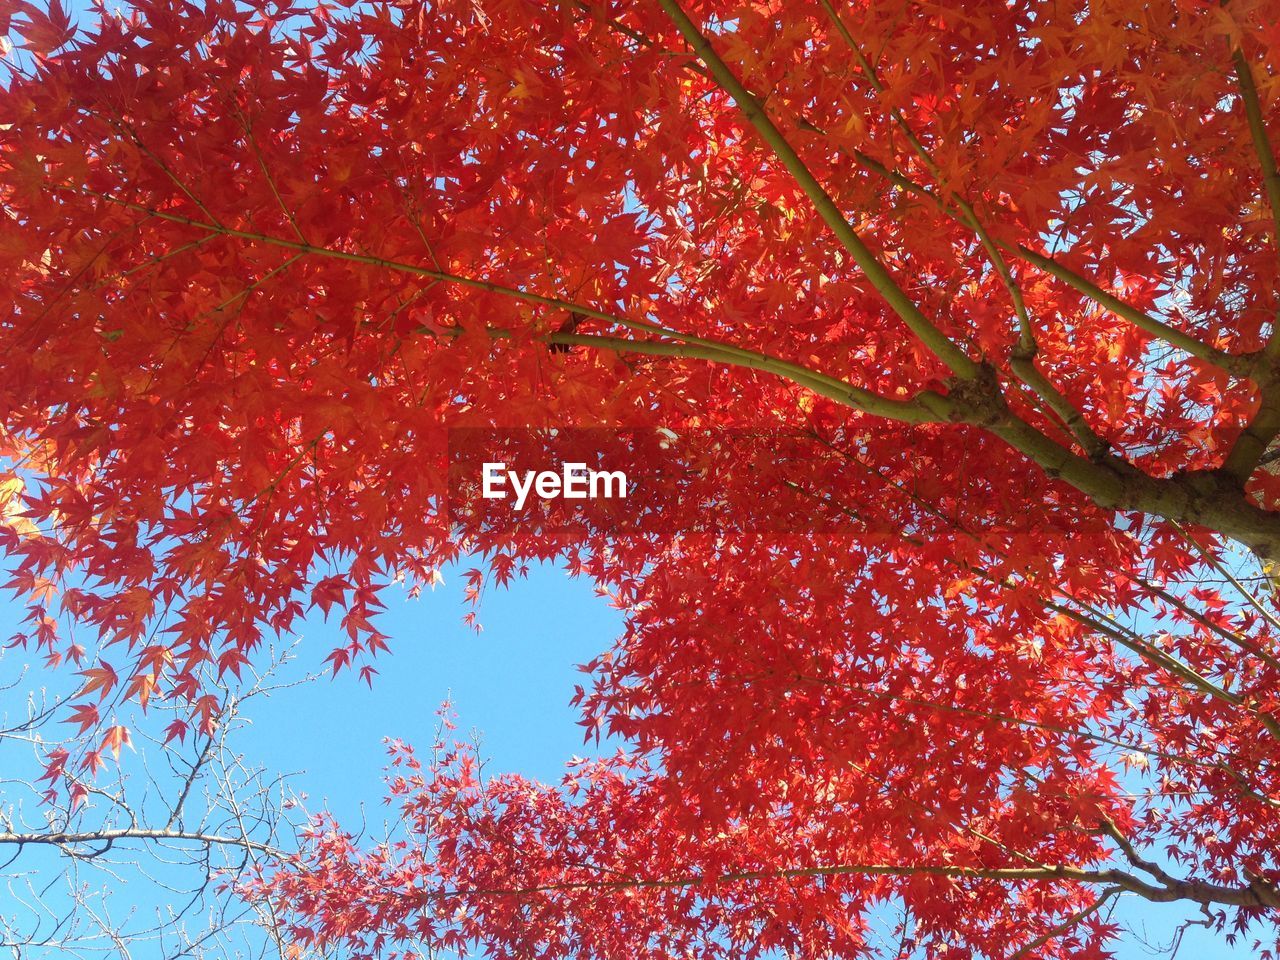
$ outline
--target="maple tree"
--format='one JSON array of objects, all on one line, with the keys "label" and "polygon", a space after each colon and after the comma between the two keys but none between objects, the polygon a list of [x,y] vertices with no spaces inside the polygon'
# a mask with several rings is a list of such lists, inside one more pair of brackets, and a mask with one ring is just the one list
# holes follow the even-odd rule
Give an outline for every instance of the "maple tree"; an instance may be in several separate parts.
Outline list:
[{"label": "maple tree", "polygon": [[[549,558],[596,582],[627,615],[625,634],[593,664],[578,698],[588,734],[609,731],[628,747],[548,788],[513,776],[480,781],[473,753],[440,740],[426,762],[397,743],[389,783],[405,835],[371,847],[322,817],[292,855],[240,890],[283,915],[293,947],[408,956],[475,945],[512,957],[862,955],[877,904],[901,904],[899,956],[1103,956],[1116,930],[1106,911],[1118,895],[1203,906],[1209,925],[1273,954],[1280,897],[1280,621],[1267,573],[1280,548],[1278,269],[1280,262],[1280,8],[1267,0],[911,3],[450,0],[350,6],[139,0],[78,30],[63,7],[8,0],[5,24],[18,45],[0,101],[4,497],[3,546],[31,617],[18,641],[85,677],[72,713],[85,745],[48,756],[49,794],[83,801],[93,773],[129,732],[112,717],[122,700],[187,704],[168,737],[209,729],[221,706],[208,677],[234,675],[313,607],[336,612],[348,641],[328,658],[375,683],[380,595],[397,581],[416,588],[473,554],[472,593]],[[571,531],[448,513],[449,430],[533,426],[809,435],[833,453],[808,477],[791,461],[714,471],[714,495],[748,518],[786,489],[849,518],[842,531],[616,529],[589,516]],[[640,496],[675,512],[712,494],[696,476],[679,496],[640,485]]]}]

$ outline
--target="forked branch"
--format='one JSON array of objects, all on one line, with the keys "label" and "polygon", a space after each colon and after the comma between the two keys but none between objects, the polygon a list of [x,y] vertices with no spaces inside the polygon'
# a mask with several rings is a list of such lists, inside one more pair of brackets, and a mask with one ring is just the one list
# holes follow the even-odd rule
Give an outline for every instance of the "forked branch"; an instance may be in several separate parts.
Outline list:
[{"label": "forked branch", "polygon": [[959,377],[972,380],[980,375],[980,366],[926,317],[861,238],[779,128],[774,124],[758,98],[747,89],[718,54],[709,40],[675,0],[658,0],[661,6],[693,50],[790,174],[836,237],[884,300],[931,352]]}]

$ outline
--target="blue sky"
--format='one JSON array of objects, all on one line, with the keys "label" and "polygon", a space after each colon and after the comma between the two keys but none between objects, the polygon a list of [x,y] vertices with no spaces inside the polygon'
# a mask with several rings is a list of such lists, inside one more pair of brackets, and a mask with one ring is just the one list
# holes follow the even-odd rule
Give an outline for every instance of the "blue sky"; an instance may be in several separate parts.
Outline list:
[{"label": "blue sky", "polygon": [[[575,685],[584,679],[576,667],[607,648],[621,629],[622,616],[583,579],[572,579],[552,566],[543,566],[504,589],[486,588],[479,615],[480,632],[465,624],[460,575],[447,576],[444,585],[415,599],[392,598],[381,628],[392,636],[392,650],[376,660],[378,674],[370,688],[350,670],[259,702],[254,712],[256,728],[240,744],[264,761],[307,770],[301,780],[314,801],[324,796],[335,814],[353,814],[357,803],[380,796],[384,736],[426,746],[432,740],[438,707],[448,698],[457,716],[457,738],[478,734],[491,772],[516,772],[554,783],[571,755],[596,755],[595,743],[584,743],[577,712],[568,707]],[[314,622],[302,639],[292,674],[315,670],[338,639],[333,628]]]}]

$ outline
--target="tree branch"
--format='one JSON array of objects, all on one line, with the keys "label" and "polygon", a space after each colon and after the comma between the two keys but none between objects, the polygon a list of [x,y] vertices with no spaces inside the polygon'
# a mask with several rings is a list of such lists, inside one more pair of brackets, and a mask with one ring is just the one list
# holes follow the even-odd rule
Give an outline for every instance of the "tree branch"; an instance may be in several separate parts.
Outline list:
[{"label": "tree branch", "polygon": [[[890,115],[941,189],[946,190],[958,213],[957,218],[974,233],[1009,295],[1018,322],[1018,339],[1010,360],[1010,368],[1016,377],[1035,393],[1063,423],[1088,456],[1095,459],[1106,451],[1108,444],[1099,437],[1081,413],[1035,364],[1038,347],[1030,315],[1021,291],[1003,254],[968,199],[960,193],[946,186],[941,168],[898,108],[890,107]],[[821,4],[876,93],[882,95],[884,87],[875,68],[867,59],[851,32],[829,0],[821,0]]]},{"label": "tree branch", "polygon": [[1094,282],[1055,259],[1023,245],[1002,242],[1005,247],[1112,313],[1128,321],[1153,337],[1166,342],[1192,356],[1214,365],[1238,377],[1250,377],[1254,375],[1254,364],[1251,356],[1231,354],[1203,342],[1159,320],[1123,301]]},{"label": "tree branch", "polygon": [[[1280,359],[1280,313],[1272,320],[1272,330],[1259,358],[1260,373],[1255,377],[1259,393],[1259,407],[1236,440],[1224,461],[1223,471],[1243,485],[1257,467],[1264,453],[1280,432],[1280,385],[1277,381],[1276,361]],[[1233,50],[1233,60],[1238,86],[1261,171],[1265,191],[1272,216],[1273,245],[1280,253],[1280,174],[1266,128],[1256,85],[1250,65],[1241,48]]]},{"label": "tree branch", "polygon": [[[1236,632],[1227,629],[1191,607],[1178,597],[1158,585],[1137,577],[1135,582],[1187,617],[1193,620],[1239,649],[1255,657],[1276,671],[1280,671],[1280,660],[1259,645]],[[1262,611],[1265,620],[1275,626],[1274,618],[1230,572],[1219,565],[1199,544],[1192,541],[1200,553],[1218,572],[1226,577],[1254,606]],[[1189,539],[1183,532],[1184,539]]]},{"label": "tree branch", "polygon": [[[1054,258],[1021,244],[996,239],[995,243],[1002,249],[1033,265],[1064,283],[1101,307],[1138,327],[1151,336],[1242,379],[1255,377],[1257,370],[1254,355],[1229,353],[1206,343],[1142,311],[1107,291],[1093,281]],[[932,190],[882,163],[861,150],[840,148],[854,163],[901,188],[932,203],[949,218],[963,222],[960,211],[950,206]],[[825,131],[808,123],[807,128],[825,136]]]},{"label": "tree branch", "polygon": [[[1264,187],[1272,217],[1273,243],[1280,251],[1280,174],[1266,128],[1258,91],[1251,67],[1242,49],[1238,47],[1233,51],[1232,57],[1237,83],[1254,147],[1262,173]],[[1269,355],[1274,356],[1280,347],[1276,342],[1278,337],[1274,333],[1268,348]]]},{"label": "tree branch", "polygon": [[[1196,689],[1233,707],[1240,707],[1254,717],[1274,736],[1280,739],[1280,722],[1257,708],[1256,704],[1223,689],[1181,661],[1148,642],[1107,615],[1066,594],[1062,598],[1070,603],[1086,607],[1084,612],[1034,593],[1033,599],[1047,609],[1061,614],[1115,642],[1135,653],[1148,663],[1171,674]],[[951,560],[958,568],[1005,589],[1013,585],[1007,578],[998,577],[980,565]],[[1234,779],[1254,798],[1274,807],[1280,804],[1254,791],[1240,774],[1221,764],[1212,764]],[[816,500],[824,499],[795,484],[787,484],[793,489]],[[982,547],[980,541],[962,526],[959,531]],[[910,492],[901,491],[927,509],[933,511]],[[907,541],[919,546],[924,542],[907,536]],[[869,472],[883,480],[878,472],[867,468]],[[1152,753],[1144,748],[1132,747],[1140,752]],[[1054,729],[1042,724],[1031,724],[1046,729]],[[1083,734],[1065,729],[1060,732]],[[1092,737],[1104,743],[1106,738]]]},{"label": "tree branch", "polygon": [[[928,390],[907,401],[885,397],[832,376],[774,356],[593,308],[582,304],[532,293],[523,289],[366,254],[359,254],[215,224],[159,210],[91,191],[92,196],[167,221],[242,240],[257,242],[311,255],[342,260],[437,280],[576,314],[635,331],[668,337],[677,342],[628,339],[598,335],[555,332],[536,339],[549,344],[592,346],[615,351],[706,360],[770,372],[845,405],[874,415],[909,423],[935,422],[949,418],[956,410],[944,395]],[[512,338],[515,332],[487,327],[485,333],[496,339]],[[462,334],[462,328],[442,331],[451,337]],[[423,332],[437,333],[441,331],[424,328]]]},{"label": "tree branch", "polygon": [[1044,945],[1068,932],[1077,925],[1087,919],[1099,910],[1110,900],[1122,891],[1117,887],[1112,887],[1105,890],[1102,894],[1094,903],[1077,913],[1052,927],[1045,933],[1011,955],[1010,960],[1019,960],[1030,955]]},{"label": "tree branch", "polygon": [[1198,903],[1273,908],[1280,907],[1280,899],[1272,886],[1255,883],[1245,887],[1229,886],[1202,881],[1176,880],[1165,886],[1156,886],[1124,871],[1113,869],[1092,870],[1062,865],[1050,866],[983,867],[946,864],[883,864],[870,863],[804,867],[773,870],[742,870],[709,875],[691,874],[667,878],[645,879],[565,881],[525,886],[481,888],[457,888],[421,892],[421,896],[429,900],[482,897],[522,897],[545,893],[585,891],[610,891],[712,887],[720,884],[843,876],[931,876],[943,878],[1008,882],[1033,881],[1062,881],[1113,886],[1138,895],[1153,902],[1172,902],[1187,900]]},{"label": "tree branch", "polygon": [[112,844],[121,840],[178,841],[196,842],[207,846],[211,845],[230,846],[262,853],[278,858],[287,857],[285,852],[270,845],[244,837],[170,829],[151,829],[130,827],[88,831],[64,831],[45,833],[0,832],[0,844],[27,845],[48,845],[62,847],[80,844],[99,843]]},{"label": "tree branch", "polygon": [[714,77],[718,85],[733,99],[745,117],[775,154],[813,204],[818,213],[886,302],[916,336],[956,375],[966,379],[975,379],[980,373],[980,366],[929,320],[896,282],[882,263],[868,247],[766,112],[762,104],[741,82],[715,51],[711,43],[675,0],[658,0],[666,13]]}]

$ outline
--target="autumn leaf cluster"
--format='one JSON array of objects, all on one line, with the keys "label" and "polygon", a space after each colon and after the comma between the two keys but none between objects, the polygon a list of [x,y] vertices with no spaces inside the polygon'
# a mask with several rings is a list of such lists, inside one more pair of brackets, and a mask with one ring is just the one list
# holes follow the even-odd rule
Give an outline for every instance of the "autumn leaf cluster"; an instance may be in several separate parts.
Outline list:
[{"label": "autumn leaf cluster", "polygon": [[[1276,609],[1249,564],[1280,555],[1280,483],[1268,468],[1280,418],[1276,336],[1280,10],[1270,0],[906,3],[451,0],[350,5],[144,0],[73,20],[58,3],[3,5],[15,49],[0,101],[0,447],[6,458],[0,543],[29,616],[16,642],[85,678],[72,714],[85,746],[49,757],[49,790],[78,792],[129,734],[112,716],[122,702],[186,704],[169,737],[207,730],[219,708],[209,679],[238,673],[314,608],[337,619],[345,639],[328,660],[375,683],[381,597],[397,583],[416,591],[461,557],[479,556],[471,592],[548,559],[592,580],[627,614],[625,633],[591,665],[578,696],[586,732],[618,735],[628,750],[548,788],[513,777],[480,782],[472,755],[439,742],[427,763],[397,745],[390,787],[406,835],[374,849],[320,820],[298,856],[242,893],[274,901],[296,942],[363,956],[478,945],[512,957],[852,956],[871,950],[872,915],[886,903],[902,908],[901,943],[937,956],[1100,956],[1111,934],[1104,906],[1120,894],[1204,904],[1218,927],[1272,939],[1280,842]],[[852,520],[841,534],[712,533],[457,524],[446,510],[450,430],[535,427],[805,434],[840,458],[839,482],[786,470],[717,471],[716,496],[746,517],[784,487]]]}]

